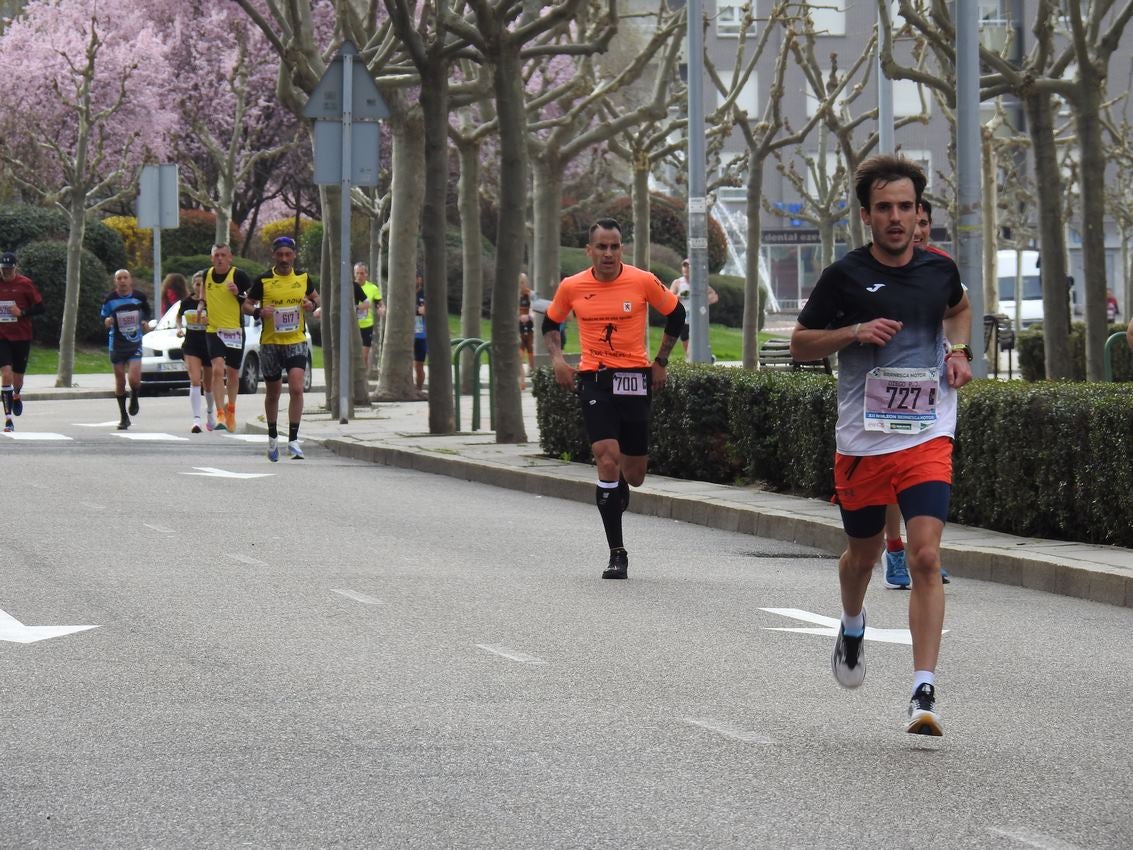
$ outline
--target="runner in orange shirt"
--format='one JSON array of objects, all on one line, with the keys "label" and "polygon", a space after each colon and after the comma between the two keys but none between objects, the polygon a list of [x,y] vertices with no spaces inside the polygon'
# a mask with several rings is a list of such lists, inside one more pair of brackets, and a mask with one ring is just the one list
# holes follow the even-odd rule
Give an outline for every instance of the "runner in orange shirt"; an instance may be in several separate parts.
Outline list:
[{"label": "runner in orange shirt", "polygon": [[[603,218],[591,226],[587,251],[593,267],[563,280],[546,312],[542,328],[546,347],[552,359],[556,382],[565,387],[576,388],[598,473],[596,500],[611,552],[602,579],[627,579],[628,556],[623,544],[622,515],[629,502],[629,485],[641,486],[647,471],[651,393],[665,385],[668,357],[679,337],[686,314],[678,298],[651,273],[623,263],[620,225],[615,219]],[[558,328],[573,311],[578,321],[582,354],[579,371],[572,368],[563,357]],[[649,304],[667,316],[663,340],[651,364],[645,344]]]}]

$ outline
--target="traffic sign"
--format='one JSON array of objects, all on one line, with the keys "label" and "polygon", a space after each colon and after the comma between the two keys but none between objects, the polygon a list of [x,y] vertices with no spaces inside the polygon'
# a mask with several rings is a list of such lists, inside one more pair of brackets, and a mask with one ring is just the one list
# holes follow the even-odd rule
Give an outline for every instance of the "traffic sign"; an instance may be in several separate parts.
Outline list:
[{"label": "traffic sign", "polygon": [[[307,101],[303,111],[304,117],[311,119],[325,119],[341,121],[345,112],[343,63],[345,55],[357,56],[357,49],[351,41],[345,41]],[[352,62],[350,111],[352,120],[381,120],[389,117],[389,110],[365,64],[359,61]]]},{"label": "traffic sign", "polygon": [[148,229],[152,228],[175,229],[179,224],[178,168],[176,164],[144,165],[140,177],[139,194],[137,204],[137,219],[139,228]]}]

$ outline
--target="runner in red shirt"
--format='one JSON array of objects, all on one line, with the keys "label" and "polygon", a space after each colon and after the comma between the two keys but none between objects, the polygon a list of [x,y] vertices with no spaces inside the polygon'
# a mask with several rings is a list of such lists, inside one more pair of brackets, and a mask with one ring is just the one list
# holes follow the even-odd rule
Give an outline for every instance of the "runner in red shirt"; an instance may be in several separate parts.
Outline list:
[{"label": "runner in red shirt", "polygon": [[5,419],[4,432],[14,432],[13,416],[21,416],[24,406],[20,395],[29,358],[33,334],[31,317],[44,313],[43,299],[31,279],[16,272],[17,260],[15,254],[8,252],[0,256],[0,379]]},{"label": "runner in red shirt", "polygon": [[[542,329],[547,350],[552,359],[556,382],[565,387],[576,388],[598,473],[596,500],[610,549],[610,562],[601,576],[606,579],[626,579],[628,571],[628,556],[623,544],[621,515],[629,504],[629,485],[639,486],[644,482],[648,461],[650,394],[665,385],[668,356],[679,337],[686,313],[678,298],[651,273],[623,263],[620,225],[613,219],[605,218],[591,226],[587,252],[593,267],[563,280],[547,310]],[[559,327],[572,311],[578,320],[582,355],[579,371],[572,368],[562,356]],[[663,340],[651,364],[645,344],[649,304],[667,316]]]}]

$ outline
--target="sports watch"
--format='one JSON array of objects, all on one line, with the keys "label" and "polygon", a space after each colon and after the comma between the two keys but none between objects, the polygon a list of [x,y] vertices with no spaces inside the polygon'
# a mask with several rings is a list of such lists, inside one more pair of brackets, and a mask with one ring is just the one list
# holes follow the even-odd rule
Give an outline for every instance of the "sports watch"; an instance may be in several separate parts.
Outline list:
[{"label": "sports watch", "polygon": [[950,348],[949,355],[959,353],[964,355],[970,363],[973,359],[973,354],[969,345],[965,344],[953,344]]}]

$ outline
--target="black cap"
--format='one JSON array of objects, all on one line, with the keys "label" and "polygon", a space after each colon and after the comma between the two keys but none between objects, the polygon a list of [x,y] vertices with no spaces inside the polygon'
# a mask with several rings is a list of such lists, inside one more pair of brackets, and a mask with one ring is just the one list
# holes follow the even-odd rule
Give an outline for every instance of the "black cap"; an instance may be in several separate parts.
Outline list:
[{"label": "black cap", "polygon": [[17,264],[17,259],[15,253],[7,252],[0,255],[0,267],[15,267]]}]

